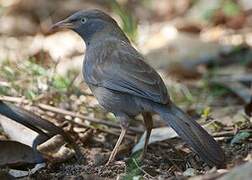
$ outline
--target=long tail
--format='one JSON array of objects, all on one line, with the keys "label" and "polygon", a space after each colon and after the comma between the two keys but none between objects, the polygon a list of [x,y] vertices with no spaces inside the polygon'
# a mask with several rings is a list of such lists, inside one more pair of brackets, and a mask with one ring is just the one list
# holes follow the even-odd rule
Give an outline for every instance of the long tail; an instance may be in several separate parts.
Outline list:
[{"label": "long tail", "polygon": [[168,123],[186,143],[191,146],[194,151],[207,163],[212,166],[217,165],[215,166],[220,166],[224,164],[224,160],[225,160],[224,154],[221,148],[215,140],[195,121],[191,119],[188,115],[175,105],[171,103],[168,107],[166,106],[159,107],[155,110],[161,115],[162,119]]}]

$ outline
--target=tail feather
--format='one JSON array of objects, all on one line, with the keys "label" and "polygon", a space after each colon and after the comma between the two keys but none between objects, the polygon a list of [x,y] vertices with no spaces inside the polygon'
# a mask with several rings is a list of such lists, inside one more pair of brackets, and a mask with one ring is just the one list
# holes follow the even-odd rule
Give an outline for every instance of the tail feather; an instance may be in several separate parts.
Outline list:
[{"label": "tail feather", "polygon": [[173,128],[182,139],[188,143],[197,154],[207,163],[212,166],[217,165],[217,166],[221,166],[224,162],[224,154],[221,148],[215,140],[195,121],[191,119],[188,115],[175,105],[171,103],[171,105],[164,107],[159,107],[157,111],[158,111],[163,119],[164,120]]}]

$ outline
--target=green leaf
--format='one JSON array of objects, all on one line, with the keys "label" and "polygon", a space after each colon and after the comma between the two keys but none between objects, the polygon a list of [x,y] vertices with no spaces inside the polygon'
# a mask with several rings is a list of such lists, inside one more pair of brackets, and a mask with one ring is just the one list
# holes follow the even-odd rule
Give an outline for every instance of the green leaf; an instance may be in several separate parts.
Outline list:
[{"label": "green leaf", "polygon": [[141,155],[141,151],[136,151],[138,152],[134,153],[133,154],[128,161],[127,164],[126,170],[126,174],[123,178],[123,180],[131,180],[135,178],[142,179],[142,175],[141,177],[142,172],[141,171],[137,166],[135,162],[139,162],[135,159],[139,159],[140,155]]},{"label": "green leaf", "polygon": [[7,74],[5,75],[13,77],[15,75],[15,71],[14,73],[13,69],[8,66],[4,66],[3,68],[4,74]]},{"label": "green leaf", "polygon": [[66,91],[68,88],[71,82],[70,81],[70,80],[64,77],[59,75],[55,75],[53,78],[52,84],[54,88],[60,91]]},{"label": "green leaf", "polygon": [[230,90],[223,86],[219,84],[212,84],[210,88],[210,92],[212,96],[216,97],[220,97],[225,95],[231,92],[230,91]]},{"label": "green leaf", "polygon": [[43,67],[38,64],[35,63],[30,61],[27,61],[25,64],[27,70],[29,74],[36,76],[46,76],[47,74],[47,70]]},{"label": "green leaf", "polygon": [[241,132],[237,134],[234,136],[234,137],[231,141],[231,145],[238,144],[242,143],[244,141],[250,137],[252,135],[248,132]]},{"label": "green leaf", "polygon": [[203,109],[202,116],[204,118],[208,118],[210,116],[211,112],[211,108],[209,107],[207,107]]},{"label": "green leaf", "polygon": [[8,93],[10,90],[10,88],[8,87],[4,87],[0,86],[0,95],[8,95]]},{"label": "green leaf", "polygon": [[240,12],[240,7],[234,2],[230,0],[225,2],[223,7],[223,11],[226,16],[235,16],[239,14]]},{"label": "green leaf", "polygon": [[214,8],[213,9],[209,9],[204,12],[203,13],[202,15],[203,19],[208,21],[211,20],[211,19],[216,12],[218,10]]},{"label": "green leaf", "polygon": [[37,96],[35,92],[31,90],[28,90],[25,94],[26,98],[31,99],[29,100],[34,100],[36,97]]}]

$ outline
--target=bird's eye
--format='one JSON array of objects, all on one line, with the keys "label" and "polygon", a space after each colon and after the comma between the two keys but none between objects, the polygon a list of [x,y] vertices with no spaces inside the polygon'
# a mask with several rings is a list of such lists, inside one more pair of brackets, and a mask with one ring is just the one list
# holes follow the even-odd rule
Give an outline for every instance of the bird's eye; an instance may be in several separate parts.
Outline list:
[{"label": "bird's eye", "polygon": [[87,19],[83,17],[81,18],[81,22],[82,24],[86,23]]}]

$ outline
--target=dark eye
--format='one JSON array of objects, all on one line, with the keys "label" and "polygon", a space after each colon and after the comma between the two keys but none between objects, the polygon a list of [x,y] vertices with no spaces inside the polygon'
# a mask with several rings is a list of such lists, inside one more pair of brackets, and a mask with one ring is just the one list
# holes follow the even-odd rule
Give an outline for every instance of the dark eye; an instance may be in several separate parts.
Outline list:
[{"label": "dark eye", "polygon": [[81,18],[81,22],[82,24],[86,23],[87,19],[83,17]]}]

